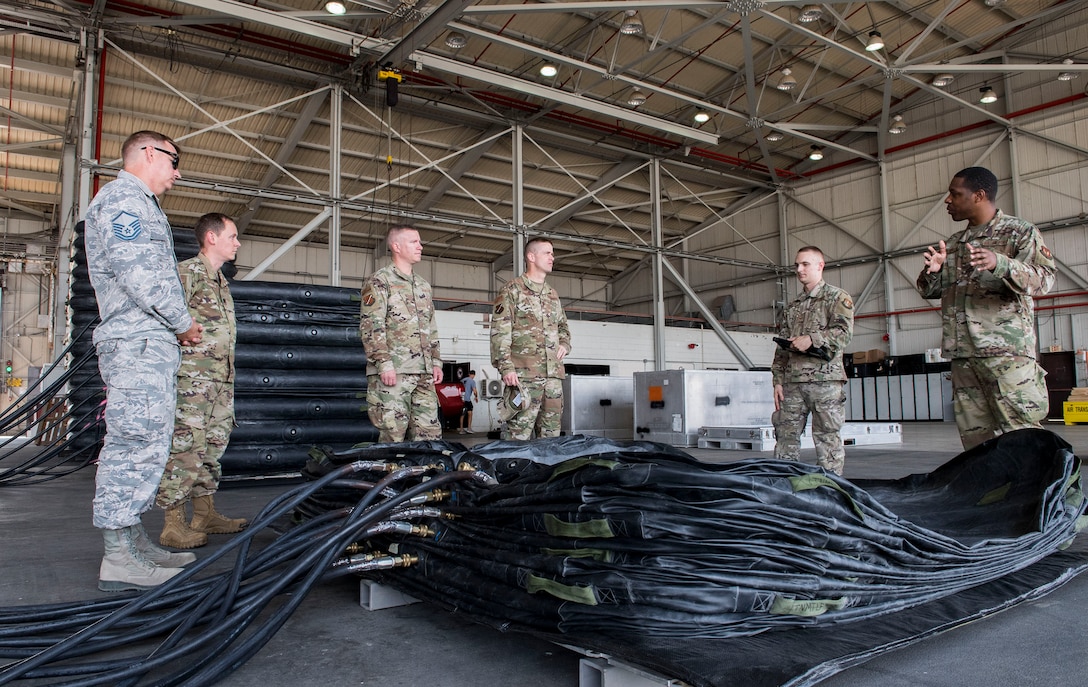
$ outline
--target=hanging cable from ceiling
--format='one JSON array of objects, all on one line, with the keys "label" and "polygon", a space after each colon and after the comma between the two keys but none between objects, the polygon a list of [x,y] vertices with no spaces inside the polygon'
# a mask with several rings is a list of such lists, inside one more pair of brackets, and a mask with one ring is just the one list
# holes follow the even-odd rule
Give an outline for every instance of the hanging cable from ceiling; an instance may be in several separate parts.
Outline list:
[{"label": "hanging cable from ceiling", "polygon": [[392,116],[393,108],[399,103],[399,86],[403,78],[400,70],[393,67],[391,63],[387,63],[378,70],[378,80],[385,84],[385,104],[382,124],[385,129],[386,139],[386,184],[388,196],[388,204],[391,209],[394,205],[393,174],[393,135]]}]

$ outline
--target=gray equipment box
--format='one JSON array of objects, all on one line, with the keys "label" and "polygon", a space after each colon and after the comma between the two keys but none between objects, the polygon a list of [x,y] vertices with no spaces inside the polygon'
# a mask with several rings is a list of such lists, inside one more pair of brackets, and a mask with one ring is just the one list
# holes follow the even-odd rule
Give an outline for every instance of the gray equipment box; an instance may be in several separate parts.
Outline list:
[{"label": "gray equipment box", "polygon": [[631,377],[596,376],[590,375],[569,375],[563,380],[564,402],[561,422],[563,431],[568,434],[583,434],[623,440],[631,439],[633,432],[633,381]]},{"label": "gray equipment box", "polygon": [[663,371],[639,372],[634,373],[634,437],[681,447],[696,447],[702,427],[770,426],[774,408],[772,374],[768,371],[757,372],[702,370],[667,370]]}]

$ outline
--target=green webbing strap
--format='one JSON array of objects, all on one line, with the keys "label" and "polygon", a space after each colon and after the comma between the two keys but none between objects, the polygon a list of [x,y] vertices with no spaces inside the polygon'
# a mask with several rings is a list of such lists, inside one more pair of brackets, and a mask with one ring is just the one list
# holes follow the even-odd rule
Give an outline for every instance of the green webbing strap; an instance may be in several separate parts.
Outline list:
[{"label": "green webbing strap", "polygon": [[608,519],[597,519],[584,522],[568,523],[551,514],[544,514],[546,532],[553,536],[573,538],[611,538],[615,536]]},{"label": "green webbing strap", "polygon": [[564,461],[556,466],[548,481],[553,480],[564,474],[576,471],[588,466],[593,465],[611,470],[616,468],[619,464],[618,461],[595,458],[582,457]]},{"label": "green webbing strap", "polygon": [[789,480],[795,493],[807,490],[815,489],[821,487],[829,487],[838,491],[849,500],[851,506],[854,511],[860,518],[864,520],[864,515],[860,508],[848,492],[833,480],[825,475],[817,473],[809,473],[804,475],[790,476]]},{"label": "green webbing strap", "polygon": [[975,504],[978,506],[985,506],[1005,500],[1012,487],[1012,482],[1008,482],[1003,485],[988,492]]},{"label": "green webbing strap", "polygon": [[821,600],[817,599],[806,600],[792,599],[779,596],[775,598],[769,613],[779,615],[792,615],[804,617],[811,617],[820,615],[830,610],[837,610],[846,606],[846,598]]},{"label": "green webbing strap", "polygon": [[1072,495],[1079,494],[1081,499],[1083,499],[1084,495],[1080,485],[1081,465],[1079,459],[1077,462],[1076,468],[1069,477],[1065,485],[1065,492],[1071,496],[1067,496],[1067,502],[1069,501]]},{"label": "green webbing strap", "polygon": [[580,549],[542,548],[541,552],[547,555],[554,556],[559,556],[575,558],[591,558],[599,562],[607,563],[611,563],[613,559],[611,551],[599,549],[592,549],[588,548]]},{"label": "green webbing strap", "polygon": [[566,585],[537,575],[529,574],[526,589],[530,594],[538,592],[545,592],[557,598],[589,606],[594,606],[598,604],[596,596],[591,586]]},{"label": "green webbing strap", "polygon": [[1068,479],[1066,484],[1067,488],[1075,484],[1079,481],[1081,473],[1081,462],[1077,459],[1076,467]]},{"label": "green webbing strap", "polygon": [[1064,502],[1067,508],[1078,510],[1085,500],[1085,494],[1078,488],[1072,488],[1066,491]]},{"label": "green webbing strap", "polygon": [[1074,522],[1074,532],[1078,533],[1085,530],[1088,526],[1088,514],[1083,514],[1077,518]]},{"label": "green webbing strap", "polygon": [[1074,521],[1073,528],[1074,536],[1062,542],[1057,548],[1062,551],[1063,551],[1070,547],[1075,541],[1075,535],[1085,530],[1088,526],[1088,514],[1083,514]]}]

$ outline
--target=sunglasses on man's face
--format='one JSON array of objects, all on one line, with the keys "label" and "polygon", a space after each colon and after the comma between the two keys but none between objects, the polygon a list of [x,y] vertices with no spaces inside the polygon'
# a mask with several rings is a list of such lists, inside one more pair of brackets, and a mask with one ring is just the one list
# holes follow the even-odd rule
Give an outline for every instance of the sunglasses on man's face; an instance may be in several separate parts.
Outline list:
[{"label": "sunglasses on man's face", "polygon": [[146,149],[149,147],[156,151],[166,154],[171,157],[173,169],[177,170],[179,165],[180,157],[178,153],[157,147],[153,146],[145,146],[140,149]]}]

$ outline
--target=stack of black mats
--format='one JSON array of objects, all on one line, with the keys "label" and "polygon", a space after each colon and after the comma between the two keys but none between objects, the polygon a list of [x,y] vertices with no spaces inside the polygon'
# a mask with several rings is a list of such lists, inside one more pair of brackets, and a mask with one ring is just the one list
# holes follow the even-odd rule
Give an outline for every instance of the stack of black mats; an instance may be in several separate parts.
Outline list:
[{"label": "stack of black mats", "polygon": [[[298,471],[306,462],[313,443],[342,449],[378,438],[366,412],[365,356],[359,337],[359,295],[356,289],[280,283],[231,281],[238,328],[235,393],[236,426],[222,461],[225,481],[237,476],[270,475]],[[95,427],[77,437],[70,449],[77,452],[98,449],[104,430],[100,410],[106,396],[93,351],[92,337],[98,313],[94,292],[88,278],[81,223],[77,225],[72,257],[73,263],[70,305],[73,335],[79,335],[71,355],[77,361],[90,351],[91,357],[72,374],[68,403],[78,411],[72,415]],[[179,262],[197,255],[198,247],[190,229],[174,229],[175,253]],[[234,275],[232,263],[222,268],[229,278]]]},{"label": "stack of black mats", "polygon": [[[763,459],[724,464],[702,464],[676,449],[646,442],[619,442],[576,436],[529,443],[497,442],[468,449],[435,441],[402,451],[405,462],[433,463],[446,453],[449,468],[467,463],[498,478],[495,486],[459,482],[443,518],[430,523],[436,536],[388,540],[390,551],[420,556],[418,566],[381,574],[378,580],[504,630],[524,631],[613,656],[697,686],[808,684],[865,659],[1041,594],[1088,567],[1088,547],[1073,537],[1086,523],[1079,461],[1065,440],[1044,430],[1020,430],[983,444],[929,473],[896,480],[851,482],[808,465]],[[307,473],[321,474],[334,459],[325,458],[307,465]]]},{"label": "stack of black mats", "polygon": [[236,280],[230,285],[235,302],[238,336],[236,355],[236,425],[223,461],[224,474],[270,473],[299,470],[307,461],[309,448],[315,444],[343,448],[377,439],[378,433],[366,414],[366,360],[359,333],[360,306],[358,289]]}]

